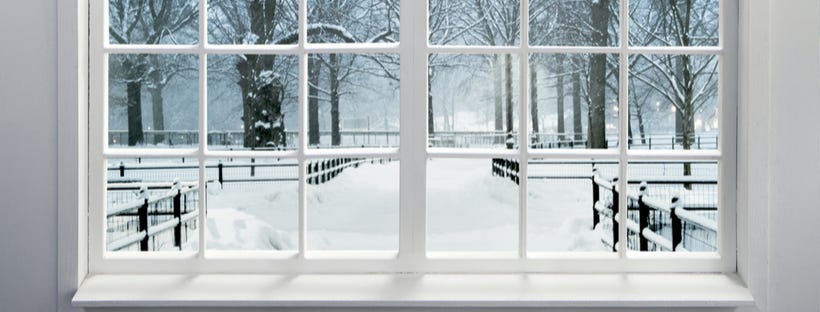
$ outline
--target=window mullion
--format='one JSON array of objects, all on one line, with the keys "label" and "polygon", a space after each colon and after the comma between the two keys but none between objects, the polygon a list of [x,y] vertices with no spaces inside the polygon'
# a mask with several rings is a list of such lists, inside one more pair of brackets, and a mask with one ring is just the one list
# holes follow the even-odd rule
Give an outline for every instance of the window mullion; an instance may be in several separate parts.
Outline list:
[{"label": "window mullion", "polygon": [[90,5],[90,14],[98,18],[89,19],[89,80],[89,147],[89,197],[88,201],[90,206],[86,212],[90,217],[88,233],[92,233],[88,239],[89,253],[89,270],[93,271],[102,261],[105,248],[105,235],[106,231],[104,219],[106,198],[105,189],[105,166],[106,158],[103,154],[107,147],[106,140],[108,130],[108,108],[106,102],[108,83],[108,56],[104,51],[104,46],[108,39],[106,30],[108,26],[108,3],[106,1],[97,5]]},{"label": "window mullion", "polygon": [[519,258],[527,258],[527,191],[528,162],[529,158],[528,154],[529,148],[528,140],[529,100],[528,83],[529,55],[529,0],[520,0],[520,37],[521,45],[519,51],[519,136],[519,184],[519,201],[518,246]]},{"label": "window mullion", "polygon": [[198,36],[199,40],[198,46],[199,82],[199,124],[198,122],[199,136],[198,160],[199,168],[199,182],[200,188],[198,206],[199,213],[198,218],[199,225],[198,230],[198,256],[200,259],[205,257],[207,244],[206,229],[207,217],[205,213],[206,210],[207,192],[204,191],[207,183],[205,154],[207,153],[207,96],[208,92],[207,87],[207,55],[205,54],[207,42],[207,0],[199,0],[199,32]]},{"label": "window mullion", "polygon": [[618,206],[621,207],[618,217],[618,252],[619,258],[625,259],[628,247],[628,233],[627,229],[628,215],[628,181],[627,177],[628,163],[628,155],[629,111],[628,95],[629,61],[629,0],[621,0],[619,9],[620,21],[620,32],[619,41],[620,51],[619,56],[618,107],[619,111],[618,118],[619,123],[618,142],[619,157],[618,188],[620,193]]},{"label": "window mullion", "polygon": [[298,250],[300,259],[304,259],[307,251],[307,211],[306,194],[307,190],[306,179],[306,156],[308,127],[307,116],[308,88],[308,56],[305,50],[307,39],[307,0],[298,0],[298,30],[299,34],[298,47],[299,54],[298,95],[298,120],[297,124],[299,129],[297,153],[298,161],[298,190],[299,194],[298,199]]},{"label": "window mullion", "polygon": [[427,65],[428,61],[427,50],[427,11],[428,1],[402,0],[401,5],[403,24],[401,36],[401,107],[400,111],[401,129],[400,214],[400,253],[402,257],[402,269],[410,271],[422,269],[426,251],[426,170],[427,148],[426,126],[427,122]]}]

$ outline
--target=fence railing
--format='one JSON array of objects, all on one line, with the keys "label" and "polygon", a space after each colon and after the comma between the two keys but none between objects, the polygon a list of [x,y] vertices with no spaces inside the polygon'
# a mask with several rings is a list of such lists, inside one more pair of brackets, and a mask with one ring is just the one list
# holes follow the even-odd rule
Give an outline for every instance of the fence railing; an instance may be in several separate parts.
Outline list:
[{"label": "fence railing", "polygon": [[[120,236],[109,240],[107,244],[107,250],[116,251],[129,248],[138,244],[138,251],[147,251],[152,249],[149,243],[154,240],[153,250],[160,249],[165,246],[158,245],[156,236],[173,230],[173,246],[181,250],[190,230],[195,230],[199,213],[198,206],[199,187],[196,182],[188,183],[181,183],[177,180],[172,183],[115,183],[109,184],[108,191],[132,191],[137,190],[139,194],[136,199],[107,207],[106,215],[108,235],[119,234]],[[148,191],[149,187],[153,189],[169,189],[165,195],[157,196],[150,196]]]},{"label": "fence railing", "polygon": [[[341,147],[382,146],[398,146],[400,137],[400,133],[396,131],[343,130],[339,132],[341,139]],[[190,145],[199,144],[199,136],[197,130],[143,130],[143,136],[145,144],[161,144],[170,146],[179,145]],[[209,131],[207,135],[209,145],[231,147],[243,147],[245,133],[241,130],[232,130],[230,131]],[[108,130],[108,145],[126,145],[128,141],[128,130]],[[298,131],[285,131],[285,148],[296,148],[298,141]],[[332,135],[332,131],[319,131],[319,141],[329,145]]]},{"label": "fence railing", "polygon": [[504,178],[508,178],[517,185],[520,184],[519,175],[520,170],[519,161],[514,159],[501,159],[497,158],[492,160],[492,176],[498,176]]},{"label": "fence railing", "polygon": [[[256,163],[253,157],[250,163],[224,163],[220,161],[214,165],[205,165],[206,169],[216,170],[214,178],[205,179],[208,183],[219,182],[220,186],[233,183],[280,182],[293,181],[298,181],[298,163]],[[366,163],[375,164],[385,164],[394,160],[386,158],[332,158],[334,159],[311,160],[306,163],[307,183],[314,185],[322,184],[333,180],[347,168],[359,166]],[[125,178],[127,173],[133,171],[170,171],[165,176],[176,174],[181,170],[187,170],[191,171],[198,170],[198,165],[190,165],[182,164],[170,166],[159,165],[155,166],[150,165],[128,166],[121,161],[117,166],[109,166],[108,170],[121,178]],[[273,168],[292,169],[291,174],[282,174],[272,177],[268,174],[260,174],[259,171],[265,168]],[[150,188],[166,186],[168,183],[147,183],[137,180],[123,179],[117,182],[127,182],[140,183]],[[244,169],[248,173],[240,176],[235,170],[228,174],[230,169]]]},{"label": "fence railing", "polygon": [[[627,192],[628,200],[627,212],[629,217],[626,224],[628,236],[627,248],[644,251],[716,251],[717,222],[685,207],[682,195],[674,195],[669,203],[647,195],[648,183],[703,184],[715,184],[717,181],[685,177],[678,180],[663,179],[656,181],[642,180],[638,192]],[[621,224],[618,215],[621,211],[618,199],[622,195],[618,187],[618,178],[608,180],[597,173],[597,168],[593,168],[593,229],[599,224],[603,218],[607,218],[612,230],[612,240],[604,238],[603,242],[615,250],[619,240],[618,229]],[[717,206],[708,207],[698,206],[694,208],[700,211],[717,211]],[[608,197],[602,196],[602,192],[610,192]]]},{"label": "fence railing", "polygon": [[[578,148],[582,149],[589,148],[589,142],[585,134],[576,137],[573,133],[536,133],[530,135],[530,148],[540,148],[551,149],[555,148],[568,149]],[[684,136],[671,134],[655,134],[643,137],[635,136],[628,138],[628,146],[633,149],[667,149],[665,150],[683,149]],[[691,149],[716,149],[718,144],[718,136],[715,134],[706,134],[702,135],[689,135],[690,141]],[[615,148],[619,145],[617,136],[606,136],[607,147]]]},{"label": "fence railing", "polygon": [[[436,131],[429,134],[429,147],[483,147],[507,145],[510,134],[504,131]],[[400,137],[400,131],[366,130],[341,130],[339,134],[341,138],[340,147],[391,146],[398,146]],[[573,133],[534,133],[530,135],[530,148],[589,148],[588,140],[585,134],[577,136]],[[200,144],[197,130],[144,130],[143,135],[145,144],[184,145]],[[683,149],[683,135],[667,134],[654,134],[645,136],[634,135],[629,138],[629,146],[634,149]],[[228,147],[242,147],[245,133],[241,130],[231,130],[227,131],[208,131],[208,145],[218,145]],[[718,136],[714,134],[690,135],[691,149],[716,149],[718,144]],[[128,130],[109,130],[107,142],[111,145],[125,145],[128,141]],[[295,131],[285,131],[285,148],[296,148],[299,133]],[[328,146],[332,135],[332,131],[319,131],[320,142]],[[606,136],[607,146],[614,148],[618,146],[618,136]],[[518,146],[517,142],[513,139],[512,146]],[[513,132],[512,137],[517,138],[517,132]]]},{"label": "fence railing", "polygon": [[[606,178],[597,165],[616,165],[618,162],[559,161],[529,161],[529,170],[536,170],[539,165],[560,165],[575,166],[589,164],[592,174],[578,172],[558,174],[530,174],[526,179],[533,180],[586,180],[592,183],[592,208],[593,230],[605,221],[605,234],[602,238],[602,242],[614,250],[619,240],[619,212],[627,211],[627,248],[643,251],[716,251],[717,229],[716,217],[717,209],[715,194],[708,192],[708,187],[716,186],[717,180],[696,176],[667,176],[660,173],[654,177],[644,177],[627,181],[630,186],[640,184],[639,188],[627,192],[627,208],[620,207],[619,199],[622,194],[618,188],[618,177]],[[519,162],[514,159],[492,159],[492,175],[510,180],[519,185]],[[695,189],[687,193],[692,200],[685,204],[682,196],[678,191],[685,185]],[[669,162],[658,163],[645,162],[641,164],[669,165]],[[656,188],[653,192],[649,192],[649,184]]]},{"label": "fence railing", "polygon": [[[182,249],[189,235],[197,226],[199,187],[196,182],[181,183],[178,178],[173,178],[174,182],[144,182],[137,179],[123,179],[109,182],[107,188],[108,206],[106,210],[107,250],[114,251],[129,249],[144,251],[169,249],[171,240],[174,248]],[[206,186],[217,181],[222,188],[224,184],[290,181],[298,181],[298,175],[270,178],[262,176],[256,171],[265,168],[292,168],[298,171],[298,164],[286,164],[252,163],[219,163],[205,167],[216,171],[216,177],[207,181]],[[385,164],[393,160],[391,159],[337,158],[324,160],[313,160],[306,163],[307,183],[314,185],[326,183],[336,178],[347,168],[355,168],[365,164]],[[197,165],[182,164],[170,166],[149,164],[131,167],[122,163],[108,168],[110,173],[124,178],[129,172],[150,170],[169,171],[158,175],[162,177],[172,176],[182,170],[199,170]],[[238,176],[235,170],[230,175],[226,172],[232,169],[244,169],[248,171]],[[139,172],[136,176],[146,176],[146,172]],[[172,237],[163,235],[172,232]]]}]

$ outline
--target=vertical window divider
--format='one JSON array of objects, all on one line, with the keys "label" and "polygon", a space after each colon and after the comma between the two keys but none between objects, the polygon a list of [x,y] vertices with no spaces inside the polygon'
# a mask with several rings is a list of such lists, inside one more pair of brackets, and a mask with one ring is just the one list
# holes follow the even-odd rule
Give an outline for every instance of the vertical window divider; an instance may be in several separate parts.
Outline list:
[{"label": "vertical window divider", "polygon": [[[104,152],[107,148],[106,139],[108,128],[107,120],[108,108],[105,102],[107,95],[108,80],[102,77],[108,77],[108,55],[103,50],[108,38],[107,28],[108,24],[108,2],[104,1],[101,5],[92,5],[89,9],[90,13],[101,18],[90,18],[89,23],[90,30],[89,35],[89,107],[89,151],[94,151],[89,153],[89,208],[86,212],[90,218],[88,233],[92,233],[88,239],[89,249],[89,271],[93,270],[97,264],[104,258],[105,249],[106,231],[104,219],[106,196],[104,188],[106,161]],[[96,80],[92,77],[101,77]]]},{"label": "vertical window divider", "polygon": [[206,161],[205,154],[207,150],[207,89],[207,64],[206,47],[208,38],[207,33],[207,0],[199,0],[199,15],[198,54],[199,73],[198,77],[199,93],[199,121],[198,125],[199,133],[199,146],[197,154],[199,178],[198,206],[199,212],[198,219],[199,225],[198,230],[198,250],[197,257],[201,259],[205,258],[207,244],[206,229],[207,217],[205,211],[206,211],[207,191]]},{"label": "vertical window divider", "polygon": [[[415,190],[418,186],[415,178],[418,160],[413,157],[415,148],[406,148],[416,144],[415,139],[416,123],[414,113],[414,108],[424,96],[419,96],[414,84],[419,79],[415,78],[420,71],[416,69],[415,46],[416,23],[405,23],[401,29],[399,44],[400,73],[400,99],[399,103],[400,137],[399,156],[400,160],[399,185],[399,270],[409,270],[409,265],[418,254],[414,248],[416,239],[413,218],[416,207],[413,207]],[[401,15],[404,20],[415,18],[416,7],[422,6],[417,1],[401,0],[400,5]]]},{"label": "vertical window divider", "polygon": [[307,83],[308,79],[308,56],[305,48],[307,41],[307,0],[298,0],[298,27],[299,39],[297,44],[299,61],[298,88],[299,93],[297,106],[298,114],[298,129],[299,129],[297,153],[298,163],[298,231],[298,257],[303,260],[306,256],[307,246],[307,239],[306,182],[306,154],[307,142],[306,138],[307,132],[307,119],[308,87]]},{"label": "vertical window divider", "polygon": [[[401,8],[408,7],[411,14],[408,19],[404,17],[404,21],[422,21],[422,23],[404,23],[404,25],[412,25],[410,36],[411,47],[405,47],[404,50],[409,50],[413,57],[411,61],[412,73],[409,77],[410,88],[407,92],[412,92],[413,101],[409,103],[402,103],[402,108],[406,105],[411,106],[407,111],[411,122],[410,127],[404,126],[402,132],[407,132],[409,128],[416,133],[410,135],[411,142],[402,141],[401,150],[411,149],[406,153],[411,156],[408,163],[408,171],[412,173],[409,198],[416,198],[415,205],[411,207],[410,220],[401,220],[401,224],[411,227],[411,260],[408,269],[413,270],[421,270],[426,257],[427,241],[427,175],[428,143],[427,122],[428,88],[429,44],[428,40],[429,32],[429,0],[403,0]],[[405,41],[405,45],[409,42]]]},{"label": "vertical window divider", "polygon": [[618,234],[619,238],[617,244],[618,255],[622,262],[626,258],[628,246],[628,233],[627,229],[628,215],[628,181],[627,177],[628,165],[628,144],[629,122],[630,116],[628,98],[629,58],[629,0],[620,0],[619,14],[620,18],[620,26],[619,45],[620,49],[619,58],[619,88],[618,101],[619,112],[618,116],[619,126],[618,136],[619,140],[619,159],[618,186],[620,195],[618,204],[621,208],[618,217]]},{"label": "vertical window divider", "polygon": [[529,157],[528,154],[529,147],[528,140],[528,135],[529,105],[536,105],[536,103],[529,103],[528,81],[529,57],[529,0],[520,0],[520,36],[519,59],[519,139],[519,189],[519,217],[518,254],[519,258],[523,259],[527,258],[527,190],[528,164]]}]

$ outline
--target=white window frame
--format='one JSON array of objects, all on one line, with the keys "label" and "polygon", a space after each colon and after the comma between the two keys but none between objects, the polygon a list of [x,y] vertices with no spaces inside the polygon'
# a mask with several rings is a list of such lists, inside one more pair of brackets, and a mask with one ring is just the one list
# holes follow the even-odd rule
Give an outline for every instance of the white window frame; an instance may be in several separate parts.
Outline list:
[{"label": "white window frame", "polygon": [[[87,274],[102,276],[116,276],[120,274],[167,273],[172,274],[191,273],[195,274],[216,273],[286,273],[290,274],[311,272],[318,273],[328,272],[339,273],[374,272],[395,273],[417,272],[436,273],[434,272],[507,273],[546,272],[569,273],[575,272],[582,273],[606,272],[617,273],[642,272],[664,272],[668,273],[695,272],[716,272],[730,275],[738,271],[737,261],[742,266],[748,264],[746,259],[738,259],[735,254],[737,233],[736,220],[736,200],[734,190],[737,184],[735,167],[736,160],[737,112],[735,104],[730,111],[721,110],[721,134],[722,150],[718,153],[692,153],[706,159],[721,158],[721,161],[729,160],[731,167],[722,163],[720,176],[722,189],[731,192],[721,191],[721,206],[724,212],[720,214],[720,256],[696,254],[690,255],[654,253],[635,257],[631,256],[627,262],[625,258],[611,259],[603,259],[574,254],[569,259],[566,254],[555,254],[539,259],[474,259],[457,258],[427,260],[425,264],[418,261],[423,254],[415,253],[415,257],[403,257],[398,260],[379,258],[385,255],[378,255],[373,259],[362,259],[360,254],[350,258],[334,260],[328,259],[305,259],[301,258],[285,259],[263,255],[239,253],[231,256],[203,258],[204,247],[195,255],[170,256],[166,255],[140,255],[139,259],[124,257],[113,257],[109,259],[102,259],[99,250],[95,253],[94,248],[89,248],[89,244],[103,246],[94,233],[93,219],[87,219],[89,214],[93,215],[95,209],[87,209],[95,204],[88,199],[93,198],[95,183],[89,183],[89,173],[93,174],[93,170],[87,169],[95,163],[101,164],[101,156],[90,151],[100,151],[104,141],[92,139],[97,135],[105,133],[101,128],[102,114],[92,112],[89,116],[89,110],[83,103],[90,101],[93,109],[95,99],[89,99],[86,92],[88,83],[93,80],[84,69],[88,68],[90,73],[99,72],[102,62],[88,61],[102,55],[102,49],[85,49],[89,42],[94,42],[94,31],[89,39],[83,34],[89,28],[84,19],[89,16],[87,2],[80,0],[79,5],[70,1],[60,2],[59,25],[66,27],[61,30],[61,34],[68,32],[68,36],[60,36],[60,91],[60,129],[75,129],[60,134],[60,151],[62,156],[60,160],[60,186],[76,185],[76,187],[60,187],[59,199],[68,203],[61,203],[59,233],[69,235],[63,239],[69,244],[60,244],[61,265],[60,272],[76,272],[60,280],[62,290],[69,289],[72,293]],[[688,53],[698,53],[707,50],[706,53],[718,52],[722,54],[721,63],[721,84],[720,89],[721,103],[733,103],[737,103],[738,69],[736,64],[737,40],[734,36],[727,42],[725,33],[737,33],[737,3],[733,1],[721,1],[721,42],[717,52],[712,48],[680,48]],[[489,154],[463,153],[456,153],[444,151],[432,151],[428,154],[426,147],[426,135],[415,135],[405,130],[410,126],[424,120],[413,120],[413,116],[426,116],[426,109],[424,105],[409,106],[405,104],[412,100],[409,91],[426,90],[426,83],[420,87],[407,79],[402,79],[402,96],[401,121],[403,126],[401,135],[402,143],[412,146],[423,146],[423,149],[404,149],[399,152],[403,162],[409,160],[421,163],[426,162],[427,157],[487,157]],[[425,42],[413,45],[412,51],[400,50],[403,62],[401,66],[403,78],[413,72],[412,64],[416,64],[420,61],[426,62],[426,58],[407,58],[405,54],[425,55],[430,51],[451,52],[449,47],[441,47],[431,48],[427,46],[426,32],[417,30],[420,26],[405,22],[402,28],[402,42]],[[408,193],[403,187],[401,217],[424,222],[424,216],[406,208],[407,196],[423,194],[424,176],[412,174],[410,167],[402,165],[402,181],[403,186],[409,181],[413,186]],[[579,49],[561,47],[551,48],[528,49],[524,47],[511,49],[507,48],[463,48],[472,52],[516,52],[526,56],[528,51],[551,52],[590,52],[589,48]],[[424,237],[424,232],[417,229],[402,228],[401,248],[400,253],[416,250],[424,250],[423,242],[413,241],[412,237]],[[563,158],[572,157],[589,157],[588,153],[579,154],[575,152],[557,151],[528,152],[524,143],[520,153],[514,154],[526,160],[525,155],[554,156]],[[592,49],[603,52],[654,52],[661,53],[672,52],[667,48],[631,48],[620,46],[612,49],[608,48]],[[640,153],[630,152],[631,159],[678,159],[680,154],[671,155],[664,153]],[[404,21],[425,12],[417,6],[408,6],[414,1],[402,1],[402,15]],[[345,50],[340,46],[317,45],[314,50],[301,43],[296,49],[298,54],[307,51],[314,52]],[[374,47],[365,49],[369,52],[385,52],[390,49],[396,49],[389,47]],[[522,44],[526,44],[526,16],[522,20]],[[520,96],[520,109],[526,111],[528,96]],[[305,58],[300,56],[300,74],[304,74],[306,70]],[[415,74],[425,77],[423,66],[416,66]],[[300,100],[300,120],[304,120],[304,104]],[[626,103],[623,99],[625,92],[621,92],[621,111],[625,111]],[[384,155],[383,150],[364,154],[368,156]],[[259,52],[280,49],[276,47],[263,47]],[[749,247],[746,242],[738,252],[745,253]],[[621,79],[621,91],[626,89],[626,79]],[[627,155],[619,151],[616,158],[621,160]],[[304,86],[300,85],[300,95],[304,98],[305,90]],[[98,27],[99,21],[90,20],[92,27]],[[353,155],[363,155],[359,152],[339,151]],[[300,21],[300,29],[304,35],[304,21]],[[202,47],[204,40],[200,40],[200,44],[196,48],[198,52]],[[199,121],[203,124],[205,119],[201,111]],[[625,119],[621,118],[621,129],[625,128]],[[626,23],[622,23],[620,31],[625,32]],[[735,61],[724,61],[727,54],[732,55],[728,58]],[[170,151],[171,155],[178,156],[178,151]],[[305,0],[300,0],[300,7],[304,7]],[[200,72],[200,80],[204,79],[204,72]],[[98,13],[101,8],[90,7]],[[255,156],[243,152],[241,156]],[[745,241],[747,237],[744,232],[741,238]],[[621,134],[621,142],[624,142],[625,135]],[[519,204],[524,207],[526,202],[522,200]],[[357,47],[350,51],[363,51]],[[253,51],[260,47],[246,48]],[[526,131],[522,131],[521,137],[526,136]],[[626,164],[622,160],[621,171]],[[499,155],[510,156],[502,151]],[[621,55],[622,64],[626,55]],[[748,196],[745,192],[737,196]],[[357,266],[367,270],[356,270]],[[199,27],[206,27],[201,21]],[[191,155],[200,157],[198,152]],[[311,157],[303,154],[298,157]],[[80,299],[78,303],[88,302]],[[105,99],[98,97],[97,102]],[[522,122],[526,122],[526,118],[521,118]],[[300,127],[305,128],[304,121]],[[626,5],[624,0],[620,6]],[[622,236],[625,231],[622,226]],[[747,29],[749,23],[745,21]],[[205,148],[202,143],[200,149]],[[746,221],[741,220],[744,226]],[[526,4],[521,5],[526,9]],[[421,129],[426,129],[426,124]]]},{"label": "white window frame", "polygon": [[[107,38],[107,1],[94,1],[90,8],[89,71],[90,86],[89,103],[89,267],[95,273],[307,273],[330,272],[356,273],[439,272],[510,273],[533,272],[547,273],[636,272],[734,272],[736,243],[735,208],[736,171],[737,67],[736,37],[737,29],[737,1],[720,1],[720,41],[718,47],[627,47],[628,23],[620,22],[619,47],[531,47],[525,44],[513,47],[449,46],[429,46],[426,29],[427,1],[403,0],[401,4],[402,27],[400,44],[311,44],[302,40],[295,46],[228,46],[207,44],[207,10],[200,10],[199,39],[197,45],[110,45]],[[618,54],[620,59],[619,111],[628,112],[628,57],[633,54],[713,54],[719,57],[719,76],[720,145],[718,150],[666,151],[639,151],[627,149],[627,131],[619,131],[619,148],[615,150],[535,150],[522,143],[518,150],[461,150],[427,148],[426,105],[411,105],[426,102],[426,62],[428,53],[510,53],[519,55],[519,81],[528,81],[528,54],[533,53],[603,53]],[[703,160],[719,162],[719,222],[718,253],[627,253],[623,247],[616,253],[527,253],[526,248],[527,186],[524,180],[519,188],[518,254],[426,253],[425,172],[428,158],[495,158],[518,158],[524,173],[530,158],[619,160],[621,173],[627,172],[628,160]],[[298,159],[300,164],[299,245],[297,252],[224,252],[206,251],[204,230],[199,230],[199,252],[157,253],[105,253],[104,230],[104,157],[196,157],[200,164],[200,186],[205,184],[204,162],[210,158],[251,157],[287,157]],[[398,53],[401,60],[401,149],[361,149],[317,150],[307,149],[306,136],[300,134],[298,151],[207,151],[206,113],[207,79],[206,54],[235,54],[248,53],[298,55],[299,59],[299,131],[306,134],[307,53]],[[334,156],[400,158],[400,240],[398,253],[370,252],[317,252],[306,249],[305,160]],[[108,149],[106,142],[107,57],[108,53],[177,53],[199,55],[199,149],[149,150]],[[306,0],[299,0],[299,38],[307,38]],[[519,89],[519,116],[528,116],[528,89],[523,87]],[[528,42],[528,14],[522,14],[520,30],[521,43]],[[527,142],[527,118],[519,118],[519,142]],[[627,129],[628,114],[619,114],[620,129]],[[628,0],[620,2],[621,17],[628,15]],[[529,1],[520,1],[522,13],[528,12]],[[200,192],[200,211],[204,211],[205,192]],[[200,229],[204,229],[206,215],[199,214]],[[620,179],[618,189],[626,189],[627,179]],[[619,237],[627,237],[627,228],[621,225]],[[620,196],[620,207],[626,207],[627,196]],[[619,214],[620,224],[626,224],[627,214]],[[200,0],[200,8],[206,8],[206,0]]]}]

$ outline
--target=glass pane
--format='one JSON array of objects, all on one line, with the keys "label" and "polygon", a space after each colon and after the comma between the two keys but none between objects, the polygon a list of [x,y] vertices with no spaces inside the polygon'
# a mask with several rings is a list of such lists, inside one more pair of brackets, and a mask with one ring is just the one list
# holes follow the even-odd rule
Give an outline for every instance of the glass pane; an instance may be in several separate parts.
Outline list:
[{"label": "glass pane", "polygon": [[338,158],[307,161],[307,213],[308,249],[313,250],[366,250],[397,251],[399,246],[399,161],[394,159],[372,159]]},{"label": "glass pane", "polygon": [[427,165],[427,251],[472,252],[505,251],[515,251],[518,247],[518,162],[510,159],[429,159]]},{"label": "glass pane", "polygon": [[519,76],[518,56],[510,54],[487,55],[431,54],[429,58],[428,128],[429,144],[432,147],[481,148],[517,148],[518,144]]},{"label": "glass pane", "polygon": [[534,159],[528,163],[528,206],[527,249],[531,252],[556,252],[571,251],[575,252],[612,251],[613,224],[611,215],[606,211],[599,211],[595,209],[597,203],[608,205],[612,204],[611,182],[618,174],[618,161],[570,160],[556,160]]},{"label": "glass pane", "polygon": [[432,45],[467,45],[490,46],[512,46],[519,45],[520,21],[520,0],[486,0],[464,1],[440,0],[429,0],[429,40]]},{"label": "glass pane", "polygon": [[106,206],[106,251],[194,251],[198,249],[199,181],[199,167],[196,158],[170,158],[162,159],[141,158],[109,159],[107,163]]},{"label": "glass pane", "polygon": [[629,45],[634,46],[717,46],[719,42],[719,0],[629,0],[629,7]]},{"label": "glass pane", "polygon": [[717,149],[719,133],[718,86],[718,57],[714,55],[639,55],[631,57],[629,93],[630,123],[629,149],[659,149],[663,150],[678,149],[688,150],[701,149]]},{"label": "glass pane", "polygon": [[532,148],[544,149],[567,148],[614,149],[618,147],[618,117],[619,113],[618,92],[619,85],[618,56],[613,54],[531,54],[530,59],[530,127],[530,143]]},{"label": "glass pane", "polygon": [[629,189],[629,218],[637,227],[650,229],[639,234],[630,229],[628,243],[629,250],[640,251],[672,251],[674,245],[674,251],[717,252],[719,200],[718,191],[718,162],[681,162],[631,162],[628,167]]},{"label": "glass pane", "polygon": [[399,147],[399,129],[400,91],[399,56],[390,54],[311,54],[309,58],[308,107],[308,146],[318,148],[389,147]]},{"label": "glass pane", "polygon": [[110,147],[123,148],[195,148],[199,145],[198,126],[198,57],[193,55],[117,54],[113,54],[109,56],[108,99],[108,143]]},{"label": "glass pane", "polygon": [[293,45],[298,43],[298,0],[250,0],[246,1],[224,0],[208,0],[208,42],[219,44],[266,45],[272,44]]},{"label": "glass pane", "polygon": [[282,55],[208,55],[208,148],[216,150],[293,150],[298,146],[298,57]]},{"label": "glass pane", "polygon": [[308,12],[308,41],[312,43],[350,43],[399,42],[399,27],[400,5],[399,0],[368,0],[350,1],[328,0],[308,0],[307,4]]},{"label": "glass pane", "polygon": [[207,181],[208,185],[207,204],[206,242],[208,250],[258,250],[271,251],[296,250],[298,245],[298,162],[294,159],[238,158],[211,160],[206,163]]},{"label": "glass pane", "polygon": [[618,45],[619,23],[618,13],[619,9],[619,1],[615,0],[581,1],[553,0],[530,0],[530,45],[536,46],[614,46]]},{"label": "glass pane", "polygon": [[109,43],[114,44],[194,44],[198,43],[199,13],[199,1],[192,0],[141,1],[123,0],[108,0],[109,6]]}]

